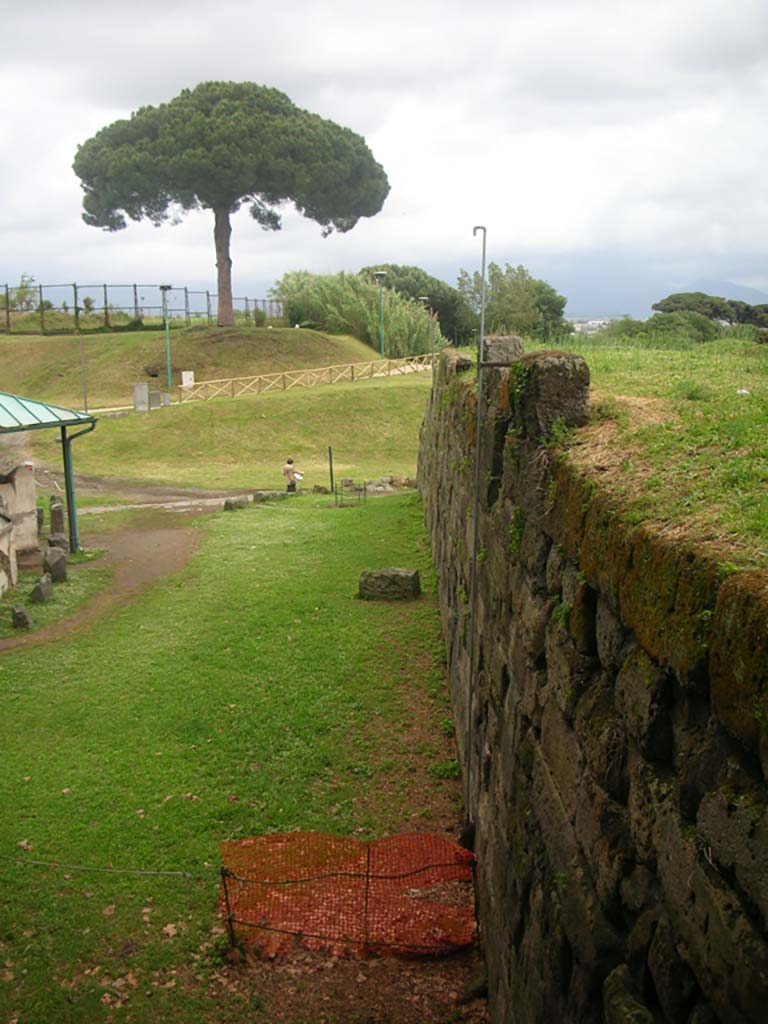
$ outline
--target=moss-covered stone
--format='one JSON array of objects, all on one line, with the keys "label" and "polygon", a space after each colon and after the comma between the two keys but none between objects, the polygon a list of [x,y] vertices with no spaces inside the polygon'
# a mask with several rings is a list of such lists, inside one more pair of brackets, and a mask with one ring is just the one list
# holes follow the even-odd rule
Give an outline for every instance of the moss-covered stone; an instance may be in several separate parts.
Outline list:
[{"label": "moss-covered stone", "polygon": [[720,590],[715,610],[709,662],[712,705],[718,719],[729,733],[757,752],[768,733],[768,582],[764,574],[745,572],[729,577]]}]

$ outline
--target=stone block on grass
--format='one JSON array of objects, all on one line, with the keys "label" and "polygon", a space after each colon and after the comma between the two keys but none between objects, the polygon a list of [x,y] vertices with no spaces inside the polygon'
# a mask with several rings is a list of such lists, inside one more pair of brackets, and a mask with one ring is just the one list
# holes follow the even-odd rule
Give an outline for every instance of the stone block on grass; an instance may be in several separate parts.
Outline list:
[{"label": "stone block on grass", "polygon": [[32,617],[26,608],[22,605],[14,605],[12,609],[12,627],[18,629],[27,629],[32,627],[33,623]]},{"label": "stone block on grass", "polygon": [[421,594],[419,571],[414,569],[398,568],[386,568],[378,570],[364,571],[361,575],[359,583],[359,598],[366,600],[411,600],[416,598]]},{"label": "stone block on grass", "polygon": [[67,554],[62,548],[56,547],[49,547],[46,552],[43,562],[43,568],[45,573],[49,574],[53,583],[65,582],[67,578],[68,559]]},{"label": "stone block on grass", "polygon": [[31,592],[29,598],[32,603],[39,604],[47,603],[53,599],[53,585],[51,577],[49,573],[44,573],[39,580]]}]

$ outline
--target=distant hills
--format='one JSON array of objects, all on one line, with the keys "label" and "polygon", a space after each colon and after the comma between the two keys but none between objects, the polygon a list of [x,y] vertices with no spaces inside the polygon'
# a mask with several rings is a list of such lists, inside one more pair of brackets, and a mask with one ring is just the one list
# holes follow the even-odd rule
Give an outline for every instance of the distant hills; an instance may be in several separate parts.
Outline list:
[{"label": "distant hills", "polygon": [[700,278],[683,288],[673,290],[677,292],[702,292],[708,295],[729,299],[743,301],[752,305],[768,303],[768,293],[747,286],[743,286],[727,281],[720,281],[712,279]]}]

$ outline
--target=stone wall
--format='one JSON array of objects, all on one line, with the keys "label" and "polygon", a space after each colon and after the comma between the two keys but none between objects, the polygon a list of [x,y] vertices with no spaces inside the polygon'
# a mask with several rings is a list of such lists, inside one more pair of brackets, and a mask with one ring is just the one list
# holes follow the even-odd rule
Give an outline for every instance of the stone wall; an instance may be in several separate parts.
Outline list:
[{"label": "stone wall", "polygon": [[14,528],[12,520],[0,506],[0,596],[17,584],[17,569],[16,550],[14,540]]},{"label": "stone wall", "polygon": [[[600,485],[558,454],[550,439],[586,420],[589,374],[583,359],[561,353],[530,353],[503,369],[485,370],[479,485],[477,602],[471,607],[476,382],[471,363],[454,353],[444,353],[422,433],[419,476],[436,567],[454,713],[479,861],[479,907],[493,1019],[497,1024],[557,1022],[706,1024],[768,1022],[768,585],[765,574],[744,572],[728,575],[699,551],[644,528],[627,526]],[[475,649],[476,671],[470,674],[470,650]]]},{"label": "stone wall", "polygon": [[26,463],[12,469],[5,475],[0,475],[0,495],[7,513],[12,517],[15,529],[14,538],[17,551],[21,552],[36,549],[38,541],[37,533],[36,490],[34,474],[31,463]]}]

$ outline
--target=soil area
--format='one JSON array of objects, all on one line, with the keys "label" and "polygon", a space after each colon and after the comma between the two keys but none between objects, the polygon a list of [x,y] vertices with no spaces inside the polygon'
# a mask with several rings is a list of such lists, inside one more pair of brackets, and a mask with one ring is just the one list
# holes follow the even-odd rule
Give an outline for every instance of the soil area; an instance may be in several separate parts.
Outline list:
[{"label": "soil area", "polygon": [[[262,961],[233,950],[228,959],[206,976],[207,997],[214,1002],[227,993],[243,996],[258,1018],[274,1024],[387,1024],[487,1024],[489,1018],[484,993],[484,971],[481,954],[475,949],[440,958],[414,959],[386,958],[351,959],[296,948],[289,954]],[[76,485],[78,495],[119,494],[126,504],[108,508],[135,508],[148,510],[139,522],[107,534],[90,533],[87,510],[81,512],[80,531],[84,547],[105,549],[102,559],[89,564],[112,567],[113,577],[110,587],[65,620],[27,635],[0,641],[0,651],[44,642],[90,626],[104,613],[134,598],[155,581],[181,570],[202,538],[194,518],[223,504],[224,499],[239,492],[212,492],[180,488],[146,487],[111,479],[77,478]],[[411,795],[413,808],[430,806],[430,830],[454,836],[457,825],[456,793],[434,790],[425,763],[413,774]],[[408,749],[415,750],[435,738],[431,707],[409,689]],[[202,979],[197,962],[171,972],[173,986],[199,995]],[[384,757],[395,740],[373,722]],[[211,944],[221,944],[225,929],[217,926],[211,932]],[[51,474],[39,482],[43,493],[55,489]],[[402,831],[424,828],[417,820],[403,820]],[[373,803],[389,798],[386,792],[368,794]]]}]

